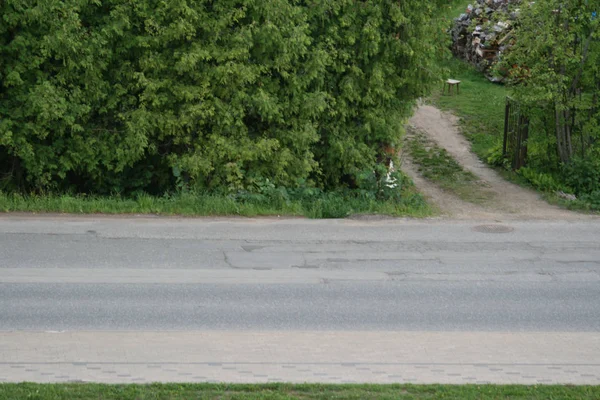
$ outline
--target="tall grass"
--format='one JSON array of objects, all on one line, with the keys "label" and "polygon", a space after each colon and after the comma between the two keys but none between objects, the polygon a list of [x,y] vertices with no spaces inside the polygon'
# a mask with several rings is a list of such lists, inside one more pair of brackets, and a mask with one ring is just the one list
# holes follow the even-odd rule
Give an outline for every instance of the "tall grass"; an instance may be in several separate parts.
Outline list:
[{"label": "tall grass", "polygon": [[281,199],[265,196],[254,199],[239,199],[226,195],[183,193],[159,197],[143,194],[129,199],[117,196],[105,197],[79,195],[75,196],[46,194],[42,195],[31,195],[11,194],[0,192],[0,212],[21,212],[87,214],[101,213],[106,214],[147,214],[193,216],[301,216],[311,218],[341,218],[356,214],[382,214],[399,217],[404,216],[420,217],[430,215],[431,210],[420,195],[411,190],[405,192],[401,200],[381,200],[371,199],[352,192],[339,192],[325,193],[310,199]]}]

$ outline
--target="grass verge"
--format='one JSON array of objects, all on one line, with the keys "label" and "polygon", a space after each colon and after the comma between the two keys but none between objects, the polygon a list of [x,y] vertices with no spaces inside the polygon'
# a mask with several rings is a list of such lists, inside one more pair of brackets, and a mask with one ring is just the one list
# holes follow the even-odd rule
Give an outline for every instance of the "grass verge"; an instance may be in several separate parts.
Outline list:
[{"label": "grass verge", "polygon": [[443,189],[454,194],[464,201],[476,204],[484,204],[493,199],[493,193],[487,190],[482,184],[476,175],[463,169],[458,163],[448,152],[426,137],[423,133],[411,129],[405,143],[413,162],[417,167],[422,176],[434,183]]},{"label": "grass verge", "polygon": [[526,399],[530,400],[547,399],[600,399],[600,386],[571,386],[463,385],[330,385],[308,384],[297,385],[283,384],[249,385],[205,384],[168,384],[134,385],[72,384],[41,384],[23,383],[21,384],[0,384],[0,400],[17,400],[24,399],[47,400],[100,400],[109,399],[134,400],[159,399],[163,400],[204,399],[238,399],[242,400],[267,399],[420,399]]},{"label": "grass verge", "polygon": [[399,197],[387,200],[380,200],[363,193],[349,191],[345,192],[315,193],[297,198],[289,197],[285,192],[275,191],[267,195],[258,194],[239,196],[185,193],[158,197],[144,194],[129,198],[116,196],[110,197],[55,195],[27,195],[0,193],[0,212],[62,213],[77,214],[147,214],[193,216],[300,216],[310,218],[342,218],[357,214],[379,214],[400,217],[425,217],[432,213],[431,209],[413,187],[407,182]]}]

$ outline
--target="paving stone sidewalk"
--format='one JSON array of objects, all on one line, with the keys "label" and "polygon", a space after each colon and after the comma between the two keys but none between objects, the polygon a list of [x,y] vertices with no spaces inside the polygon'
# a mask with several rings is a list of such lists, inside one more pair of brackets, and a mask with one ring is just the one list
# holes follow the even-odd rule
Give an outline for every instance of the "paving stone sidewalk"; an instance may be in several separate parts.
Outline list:
[{"label": "paving stone sidewalk", "polygon": [[600,335],[593,333],[504,333],[470,332],[211,332],[0,332],[0,381],[69,382],[91,381],[109,383],[186,382],[241,382],[408,383],[600,384]]}]

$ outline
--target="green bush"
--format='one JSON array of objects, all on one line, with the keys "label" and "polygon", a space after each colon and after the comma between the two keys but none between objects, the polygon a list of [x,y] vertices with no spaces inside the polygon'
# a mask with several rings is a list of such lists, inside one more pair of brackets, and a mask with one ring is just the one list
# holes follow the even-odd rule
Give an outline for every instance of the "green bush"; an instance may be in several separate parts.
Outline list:
[{"label": "green bush", "polygon": [[573,158],[570,163],[564,165],[562,169],[562,173],[565,184],[572,188],[577,195],[590,194],[594,192],[600,191],[600,160],[587,158],[586,159],[578,158]]},{"label": "green bush", "polygon": [[600,211],[600,190],[599,190],[583,195],[577,199],[578,204],[583,208],[592,211]]},{"label": "green bush", "polygon": [[399,145],[404,121],[410,114],[415,99],[425,94],[438,75],[435,61],[442,45],[435,32],[441,32],[432,16],[443,1],[345,0],[171,0],[3,0],[0,5],[0,189],[81,193],[154,193],[187,188],[235,193],[243,189],[252,192],[256,182],[270,180],[275,186],[335,188],[354,185],[361,171],[374,170],[385,146]]},{"label": "green bush", "polygon": [[502,167],[506,169],[510,168],[510,160],[505,156],[502,144],[497,144],[487,151],[486,160],[488,164],[495,166]]},{"label": "green bush", "polygon": [[539,190],[546,192],[551,192],[560,191],[571,192],[572,190],[567,188],[564,183],[560,181],[554,176],[548,173],[541,172],[531,168],[527,167],[522,167],[516,172],[524,178],[534,187]]}]

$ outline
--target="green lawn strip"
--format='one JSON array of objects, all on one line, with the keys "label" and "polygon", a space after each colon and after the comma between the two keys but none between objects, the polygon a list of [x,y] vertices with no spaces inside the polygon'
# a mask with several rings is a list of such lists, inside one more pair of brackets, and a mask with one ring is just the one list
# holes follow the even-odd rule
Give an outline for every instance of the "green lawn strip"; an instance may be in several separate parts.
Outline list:
[{"label": "green lawn strip", "polygon": [[355,194],[338,192],[323,193],[312,198],[302,199],[290,199],[283,196],[248,196],[248,198],[236,198],[224,195],[194,194],[190,193],[159,197],[147,195],[140,195],[132,198],[112,197],[54,195],[34,195],[26,196],[15,194],[0,193],[0,212],[23,212],[85,214],[146,214],[196,216],[301,216],[311,218],[341,218],[357,214],[380,214],[398,217],[425,217],[431,214],[431,209],[413,187],[408,184],[403,190],[400,200],[378,200]]},{"label": "green lawn strip", "polygon": [[484,204],[493,199],[493,193],[487,190],[481,183],[477,176],[470,172],[463,169],[453,157],[445,150],[429,139],[421,132],[411,129],[405,143],[412,158],[413,162],[417,167],[422,176],[444,189],[454,194],[465,201],[477,204]]},{"label": "green lawn strip", "polygon": [[245,400],[256,399],[428,399],[526,399],[530,400],[543,399],[600,399],[600,386],[565,386],[471,385],[330,385],[308,384],[297,385],[285,384],[245,385],[213,384],[166,384],[132,385],[74,384],[42,384],[22,383],[20,384],[0,384],[0,400],[18,400],[22,399],[39,400],[98,400],[109,399],[132,400],[235,399]]}]

